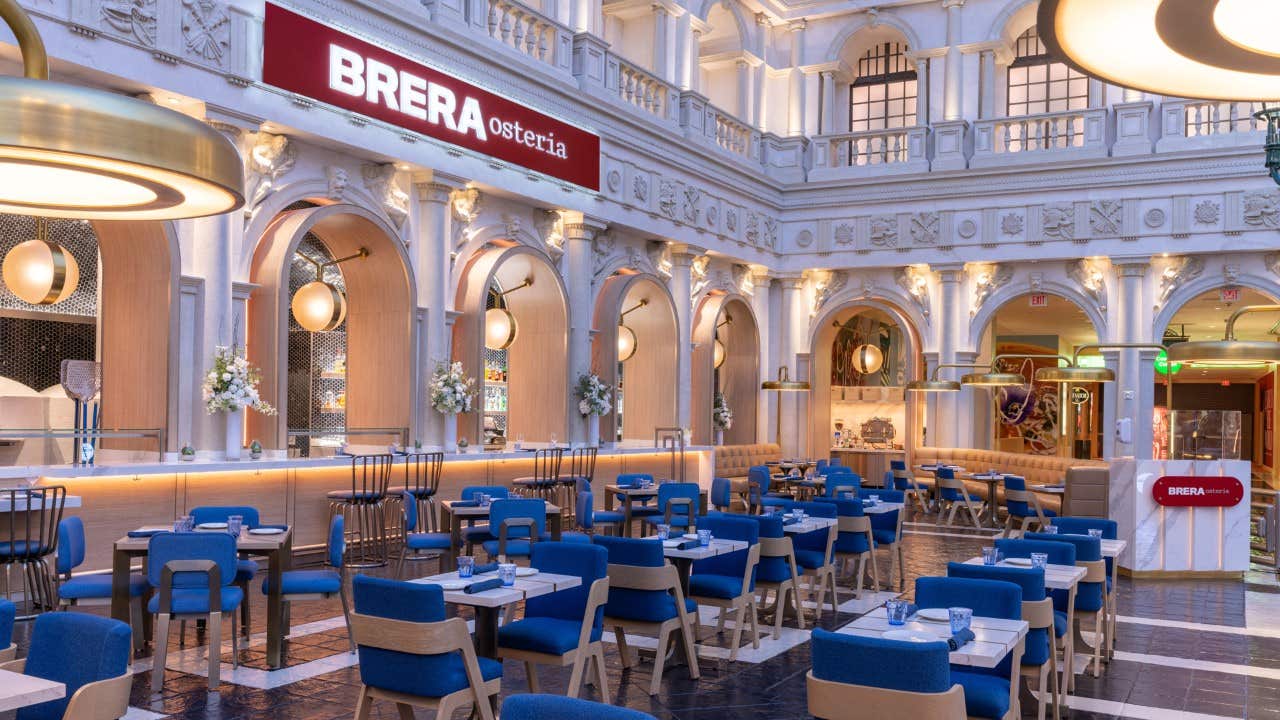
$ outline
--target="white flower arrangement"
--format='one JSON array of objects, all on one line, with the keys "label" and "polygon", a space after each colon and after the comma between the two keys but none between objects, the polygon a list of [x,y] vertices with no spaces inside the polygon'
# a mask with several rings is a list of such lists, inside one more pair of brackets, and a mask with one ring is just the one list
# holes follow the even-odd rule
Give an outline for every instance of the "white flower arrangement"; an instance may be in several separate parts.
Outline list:
[{"label": "white flower arrangement", "polygon": [[603,383],[596,374],[585,374],[578,377],[576,393],[579,399],[578,408],[581,415],[586,416],[601,416],[608,415],[612,409],[610,396],[613,388]]},{"label": "white flower arrangement", "polygon": [[431,405],[437,412],[447,415],[454,415],[471,411],[475,395],[475,379],[466,375],[460,362],[449,364],[439,363],[433,372],[429,387]]},{"label": "white flower arrangement", "polygon": [[717,392],[714,398],[713,417],[713,421],[716,427],[721,430],[727,430],[732,427],[733,417],[733,412],[729,407],[723,393]]},{"label": "white flower arrangement", "polygon": [[208,413],[234,412],[249,408],[265,415],[275,415],[277,410],[262,400],[259,394],[260,371],[233,347],[220,346],[215,350],[213,366],[207,374],[203,384],[203,397]]}]

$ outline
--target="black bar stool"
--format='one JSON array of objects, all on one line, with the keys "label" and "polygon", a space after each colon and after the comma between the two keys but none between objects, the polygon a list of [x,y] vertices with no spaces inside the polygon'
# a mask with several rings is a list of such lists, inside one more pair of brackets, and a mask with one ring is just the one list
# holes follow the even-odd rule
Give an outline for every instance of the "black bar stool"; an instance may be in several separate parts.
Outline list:
[{"label": "black bar stool", "polygon": [[560,493],[563,500],[562,505],[562,515],[571,519],[576,518],[576,498],[580,479],[585,482],[588,488],[592,487],[598,451],[598,447],[579,447],[571,450],[568,457],[569,466],[566,473],[560,475],[558,481]]},{"label": "black bar stool", "polygon": [[442,476],[444,452],[413,452],[405,455],[405,466],[404,487],[391,488],[388,492],[392,504],[402,497],[401,492],[408,492],[416,501],[416,509],[420,527],[432,532],[436,531],[437,517],[434,499],[437,494]]},{"label": "black bar stool", "polygon": [[513,479],[513,485],[531,492],[537,497],[549,502],[555,501],[558,490],[560,473],[565,450],[562,448],[547,448],[536,450],[534,454],[534,475]]},{"label": "black bar stool", "polygon": [[389,454],[357,455],[352,457],[351,490],[329,491],[329,526],[335,515],[342,514],[348,539],[346,566],[361,568],[386,566],[388,559],[388,548],[386,506],[393,456]]},{"label": "black bar stool", "polygon": [[25,588],[24,603],[26,610],[20,619],[29,619],[39,612],[56,607],[56,592],[52,575],[46,562],[56,552],[58,536],[57,528],[62,519],[67,489],[63,486],[43,486],[30,488],[0,490],[0,503],[4,503],[4,514],[8,526],[0,529],[0,562],[5,568],[6,591],[11,601],[14,593],[12,570],[17,566],[23,570]]}]

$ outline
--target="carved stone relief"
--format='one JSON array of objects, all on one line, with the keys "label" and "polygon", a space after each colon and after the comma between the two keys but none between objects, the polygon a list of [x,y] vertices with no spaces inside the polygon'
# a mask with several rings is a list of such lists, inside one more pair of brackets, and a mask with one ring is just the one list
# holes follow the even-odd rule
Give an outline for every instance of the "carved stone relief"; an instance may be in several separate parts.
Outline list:
[{"label": "carved stone relief", "polygon": [[677,210],[677,188],[674,182],[664,180],[660,182],[659,193],[659,208],[668,218],[675,219]]},{"label": "carved stone relief", "polygon": [[183,9],[181,23],[185,51],[189,57],[221,67],[226,64],[226,58],[230,43],[230,19],[223,6],[212,0],[182,0]]},{"label": "carved stone relief", "polygon": [[1246,225],[1271,229],[1280,228],[1280,204],[1277,203],[1276,194],[1269,192],[1252,192],[1244,195],[1243,206],[1243,220]]},{"label": "carved stone relief", "polygon": [[896,269],[894,276],[896,284],[905,291],[924,317],[928,318],[931,313],[931,303],[929,291],[929,271],[927,266],[916,266],[912,265]]},{"label": "carved stone relief", "polygon": [[380,204],[397,229],[402,227],[409,214],[409,196],[396,185],[395,178],[397,172],[393,163],[381,164],[365,163],[361,169],[365,187]]},{"label": "carved stone relief", "polygon": [[[1123,209],[1121,201],[1111,200],[1100,200],[1090,203],[1089,216],[1090,228],[1093,236],[1120,236],[1123,225]],[[1074,219],[1074,209],[1071,209],[1072,216]]]},{"label": "carved stone relief", "polygon": [[1013,275],[1013,269],[1008,265],[997,263],[978,263],[970,266],[966,269],[973,279],[973,302],[970,313],[971,317],[975,316],[989,297],[996,291],[1010,282]]},{"label": "carved stone relief", "polygon": [[913,214],[909,217],[909,233],[915,245],[934,245],[938,241],[941,225],[941,218],[938,212],[922,212]]},{"label": "carved stone relief", "polygon": [[100,5],[100,14],[103,25],[132,38],[145,46],[154,47],[156,43],[157,23],[156,0],[103,0]]},{"label": "carved stone relief", "polygon": [[855,226],[851,223],[841,223],[835,227],[833,238],[836,245],[853,245],[856,233]]},{"label": "carved stone relief", "polygon": [[1075,226],[1074,207],[1069,204],[1052,204],[1043,206],[1042,217],[1042,231],[1043,237],[1053,240],[1072,240],[1075,236]]},{"label": "carved stone relief", "polygon": [[1105,280],[1105,271],[1102,261],[1088,258],[1083,258],[1067,263],[1066,270],[1068,277],[1075,281],[1082,291],[1096,303],[1101,311],[1105,312],[1107,308],[1107,290]]},{"label": "carved stone relief", "polygon": [[815,276],[813,305],[811,311],[811,315],[816,315],[831,297],[840,292],[848,283],[848,272],[844,270],[821,271]]},{"label": "carved stone relief", "polygon": [[1015,236],[1023,232],[1025,225],[1025,221],[1022,215],[1015,213],[1008,213],[1002,216],[1000,223],[1000,227],[1002,234],[1009,236]]},{"label": "carved stone relief", "polygon": [[1196,204],[1193,215],[1196,223],[1203,225],[1211,225],[1215,224],[1219,221],[1221,209],[1219,204],[1211,200],[1205,200]]},{"label": "carved stone relief", "polygon": [[261,132],[256,134],[253,145],[249,152],[249,198],[248,207],[252,208],[262,202],[274,189],[277,182],[294,168],[299,152],[288,136]]},{"label": "carved stone relief", "polygon": [[327,189],[326,194],[329,199],[334,200],[341,200],[344,196],[349,183],[349,173],[345,168],[334,165],[330,165],[325,167],[327,183]]},{"label": "carved stone relief", "polygon": [[877,216],[870,219],[869,240],[872,245],[878,247],[896,247],[898,243],[898,235],[897,218],[893,216]]},{"label": "carved stone relief", "polygon": [[1204,259],[1198,256],[1183,256],[1171,259],[1160,275],[1160,289],[1156,308],[1164,306],[1173,292],[1183,285],[1201,275],[1204,269]]}]

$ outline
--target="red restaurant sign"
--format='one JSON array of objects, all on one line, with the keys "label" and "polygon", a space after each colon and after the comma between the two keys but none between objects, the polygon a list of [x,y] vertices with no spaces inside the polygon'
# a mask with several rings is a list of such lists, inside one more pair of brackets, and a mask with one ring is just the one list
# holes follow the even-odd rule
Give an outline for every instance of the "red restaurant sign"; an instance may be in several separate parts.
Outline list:
[{"label": "red restaurant sign", "polygon": [[594,190],[599,190],[599,140],[598,136],[278,6],[267,3],[264,36],[263,81],[276,87],[377,119],[405,129],[477,151]]},{"label": "red restaurant sign", "polygon": [[1153,497],[1159,505],[1173,507],[1229,507],[1237,505],[1244,498],[1244,487],[1236,477],[1200,476],[1162,476],[1155,481],[1153,488]]}]

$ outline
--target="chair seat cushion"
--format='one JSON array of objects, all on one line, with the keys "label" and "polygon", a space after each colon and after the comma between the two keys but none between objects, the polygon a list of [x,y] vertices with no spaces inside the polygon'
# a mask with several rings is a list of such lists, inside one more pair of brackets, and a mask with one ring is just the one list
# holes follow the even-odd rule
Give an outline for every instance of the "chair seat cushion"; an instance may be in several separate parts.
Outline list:
[{"label": "chair seat cushion", "polygon": [[967,715],[971,718],[988,718],[992,720],[1000,720],[1009,710],[1010,683],[1008,679],[990,675],[956,670],[953,665],[951,677],[952,682],[963,685]]},{"label": "chair seat cushion", "polygon": [[594,524],[618,524],[623,522],[625,518],[624,513],[620,511],[595,511],[592,515],[592,520]]},{"label": "chair seat cushion", "polygon": [[463,528],[462,535],[465,541],[472,544],[481,543],[490,540],[495,539],[487,525],[481,525],[479,526]]},{"label": "chair seat cushion", "polygon": [[249,582],[255,577],[259,569],[258,563],[254,560],[241,558],[237,560],[235,581],[236,583]]},{"label": "chair seat cushion", "polygon": [[[209,603],[209,591],[205,588],[175,588],[173,591],[171,609],[171,614],[206,614],[210,612]],[[244,594],[238,586],[222,586],[220,600],[222,606],[218,609],[222,612],[230,612],[236,609],[244,599]],[[160,593],[156,592],[148,602],[148,613],[159,613]]]},{"label": "chair seat cushion", "polygon": [[50,550],[47,546],[26,541],[18,541],[16,542],[0,542],[0,558],[18,558],[37,557],[49,554]]},{"label": "chair seat cushion", "polygon": [[1025,648],[1022,660],[1023,666],[1039,666],[1049,661],[1049,648],[1046,628],[1037,628],[1029,630],[1025,638]]},{"label": "chair seat cushion", "polygon": [[[341,578],[338,572],[334,570],[293,570],[282,573],[281,582],[282,593],[286,595],[295,594],[333,594],[339,592],[341,585]],[[262,591],[264,595],[271,592],[272,585],[269,577],[263,580]]]},{"label": "chair seat cushion", "polygon": [[590,544],[592,541],[591,536],[586,533],[574,531],[565,531],[561,533],[561,542],[584,544]]},{"label": "chair seat cushion", "polygon": [[897,535],[896,530],[884,529],[872,529],[872,535],[874,540],[877,545],[890,545],[897,542]]},{"label": "chair seat cushion", "polygon": [[[361,648],[361,678],[368,686],[425,697],[438,698],[470,687],[460,652],[455,652],[437,656],[430,656],[430,672],[395,672],[399,663],[405,656],[395,652]],[[502,678],[502,662],[484,657],[477,657],[478,666],[484,682]],[[377,672],[370,672],[367,668],[373,668]]]},{"label": "chair seat cushion", "polygon": [[[498,644],[500,648],[544,653],[552,655],[562,655],[575,649],[578,645],[582,622],[548,617],[531,617],[512,622],[500,628],[498,634]],[[600,629],[595,629],[592,634],[592,642],[600,639]]]},{"label": "chair seat cushion", "polygon": [[732,599],[742,595],[742,576],[735,577],[715,574],[695,574],[690,577],[689,590],[691,596],[724,599]]},{"label": "chair seat cushion", "polygon": [[406,535],[405,540],[406,547],[412,550],[446,550],[450,548],[451,540],[449,533],[436,533],[424,532],[422,533],[410,533]]},{"label": "chair seat cushion", "polygon": [[[668,593],[654,591],[638,591],[622,588],[611,588],[608,602],[605,607],[605,615],[616,619],[644,622],[660,623],[677,616],[674,600]],[[697,603],[691,599],[685,598],[686,613],[697,613]]]},{"label": "chair seat cushion", "polygon": [[[58,592],[60,598],[69,600],[102,599],[110,598],[112,594],[112,576],[108,574],[94,574],[77,576],[65,581],[59,585]],[[133,573],[129,577],[129,592],[131,598],[143,595],[147,588],[147,579],[143,574]]]},{"label": "chair seat cushion", "polygon": [[824,557],[824,552],[820,550],[795,550],[795,556],[797,567],[802,570],[807,569],[817,569],[829,564],[830,559]]}]

